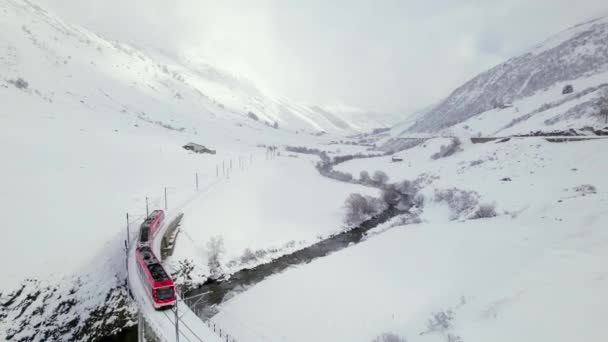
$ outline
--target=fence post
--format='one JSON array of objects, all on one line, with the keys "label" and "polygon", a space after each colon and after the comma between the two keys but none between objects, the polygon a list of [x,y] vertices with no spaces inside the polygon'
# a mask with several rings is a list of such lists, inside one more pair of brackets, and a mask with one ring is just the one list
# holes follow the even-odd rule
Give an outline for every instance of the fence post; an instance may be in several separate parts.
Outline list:
[{"label": "fence post", "polygon": [[127,227],[126,225],[127,233],[127,240],[130,244],[130,233],[129,229],[130,231],[129,222],[129,215],[130,214],[126,213]]},{"label": "fence post", "polygon": [[126,281],[127,289],[129,288],[129,269],[128,265],[129,261],[128,258],[128,254],[129,250],[127,241],[125,239],[124,243],[125,247],[125,264],[127,273],[126,277]]}]

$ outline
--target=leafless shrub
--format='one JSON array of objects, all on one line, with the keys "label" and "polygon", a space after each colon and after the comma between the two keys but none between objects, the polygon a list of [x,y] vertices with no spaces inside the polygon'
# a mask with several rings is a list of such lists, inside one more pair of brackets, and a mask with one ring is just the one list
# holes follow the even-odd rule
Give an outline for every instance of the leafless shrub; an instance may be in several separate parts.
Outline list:
[{"label": "leafless shrub", "polygon": [[577,186],[573,188],[574,191],[583,194],[581,195],[593,194],[597,193],[597,190],[595,186],[588,184],[582,184],[584,185]]},{"label": "leafless shrub", "polygon": [[14,80],[8,80],[8,83],[12,84],[19,89],[27,89],[29,85],[29,83],[20,77]]},{"label": "leafless shrub", "polygon": [[423,194],[419,193],[414,196],[412,203],[415,207],[419,208],[423,208],[425,203],[426,198],[425,197]]},{"label": "leafless shrub", "polygon": [[400,202],[402,194],[398,191],[396,185],[394,184],[388,184],[383,188],[381,197],[385,203],[386,203],[391,206],[397,205]]},{"label": "leafless shrub", "polygon": [[352,193],[354,194],[349,195],[345,202],[346,213],[345,218],[345,223],[350,226],[355,226],[359,224],[374,215],[381,212],[382,210],[386,209],[386,204],[382,200],[368,196],[364,196],[360,194]]},{"label": "leafless shrub", "polygon": [[460,336],[448,333],[446,337],[446,342],[463,342],[463,340]]},{"label": "leafless shrub", "polygon": [[247,264],[253,262],[255,262],[257,259],[256,255],[254,254],[250,248],[246,248],[243,253],[243,254],[240,258],[241,265],[242,264]]},{"label": "leafless shrub", "polygon": [[453,313],[450,309],[446,311],[440,311],[432,314],[431,318],[427,322],[427,329],[426,333],[432,333],[436,332],[443,333],[452,327]]},{"label": "leafless shrub", "polygon": [[480,159],[479,160],[471,161],[469,164],[470,167],[477,166],[477,165],[481,165],[484,161]]},{"label": "leafless shrub", "polygon": [[361,171],[359,177],[359,179],[360,183],[364,184],[368,184],[371,183],[371,178],[368,172],[366,171]]},{"label": "leafless shrub", "polygon": [[475,191],[467,191],[455,188],[450,188],[452,189],[435,190],[435,202],[445,202],[450,208],[451,212],[450,219],[454,220],[471,213],[478,206],[479,196]]},{"label": "leafless shrub", "polygon": [[481,204],[471,218],[474,219],[489,218],[498,216],[497,215],[496,208],[495,204]]},{"label": "leafless shrub", "polygon": [[255,121],[259,121],[259,117],[254,113],[250,111],[250,112],[247,113],[247,117]]},{"label": "leafless shrub", "polygon": [[223,273],[221,263],[221,257],[225,251],[223,237],[219,236],[213,236],[207,243],[207,251],[208,265],[210,272],[211,277],[215,279],[219,278]]},{"label": "leafless shrub", "polygon": [[462,150],[461,146],[462,144],[459,138],[455,137],[454,137],[448,145],[442,145],[439,152],[435,153],[431,156],[431,159],[436,160],[442,158],[448,157]]},{"label": "leafless shrub", "polygon": [[332,170],[325,174],[325,175],[333,179],[344,182],[350,182],[354,179],[351,173],[333,170]]},{"label": "leafless shrub", "polygon": [[596,108],[599,115],[604,116],[606,124],[607,122],[608,124],[608,89],[604,88],[601,92],[600,96],[596,103]]},{"label": "leafless shrub", "polygon": [[387,183],[389,179],[388,175],[385,172],[378,170],[376,171],[375,171],[372,177],[372,180],[376,185],[381,186]]},{"label": "leafless shrub", "polygon": [[374,339],[373,342],[407,342],[406,338],[400,336],[394,333],[384,333]]}]

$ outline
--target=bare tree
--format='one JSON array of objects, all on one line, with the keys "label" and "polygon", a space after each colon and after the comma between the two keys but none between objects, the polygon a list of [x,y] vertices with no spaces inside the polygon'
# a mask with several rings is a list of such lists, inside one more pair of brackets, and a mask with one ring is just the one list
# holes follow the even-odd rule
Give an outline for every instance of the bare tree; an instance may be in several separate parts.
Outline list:
[{"label": "bare tree", "polygon": [[219,278],[222,274],[221,260],[221,256],[225,251],[223,239],[221,236],[213,236],[207,243],[207,249],[208,265],[210,272],[210,276],[215,279]]}]

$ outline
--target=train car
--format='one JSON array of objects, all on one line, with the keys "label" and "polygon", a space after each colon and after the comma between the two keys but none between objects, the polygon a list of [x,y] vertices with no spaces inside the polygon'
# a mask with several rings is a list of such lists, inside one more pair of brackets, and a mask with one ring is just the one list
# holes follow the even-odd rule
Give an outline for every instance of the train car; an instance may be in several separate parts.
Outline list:
[{"label": "train car", "polygon": [[164,221],[165,215],[163,210],[157,209],[158,210],[153,210],[150,214],[146,219],[143,224],[148,224],[150,228],[150,236],[153,237],[155,236],[159,228],[160,228]]},{"label": "train car", "polygon": [[149,247],[145,246],[137,248],[136,254],[139,274],[148,296],[149,296],[152,301],[153,306],[157,309],[168,307],[172,307],[176,301],[175,286],[173,281],[169,276]]},{"label": "train car", "polygon": [[151,241],[164,221],[165,215],[163,210],[153,210],[150,214],[143,222],[140,227],[138,242],[138,246],[150,246]]}]

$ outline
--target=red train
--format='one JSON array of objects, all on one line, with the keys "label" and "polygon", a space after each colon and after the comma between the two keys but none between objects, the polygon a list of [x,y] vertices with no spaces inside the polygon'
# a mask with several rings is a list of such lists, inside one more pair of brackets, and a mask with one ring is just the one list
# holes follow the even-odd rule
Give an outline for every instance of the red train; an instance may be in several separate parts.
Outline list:
[{"label": "red train", "polygon": [[176,301],[175,287],[174,283],[152,251],[150,247],[146,246],[141,246],[137,248],[136,253],[138,268],[138,272],[148,295],[149,295],[152,300],[153,306],[157,309],[173,306]]},{"label": "red train", "polygon": [[176,298],[174,283],[150,248],[151,242],[164,221],[165,215],[163,210],[154,210],[148,216],[141,225],[140,228],[136,254],[139,274],[147,293],[152,300],[154,307],[158,309],[163,307],[174,306]]},{"label": "red train", "polygon": [[138,241],[138,246],[149,246],[151,241],[164,221],[165,215],[163,210],[153,210],[148,216],[140,226],[140,233]]}]

